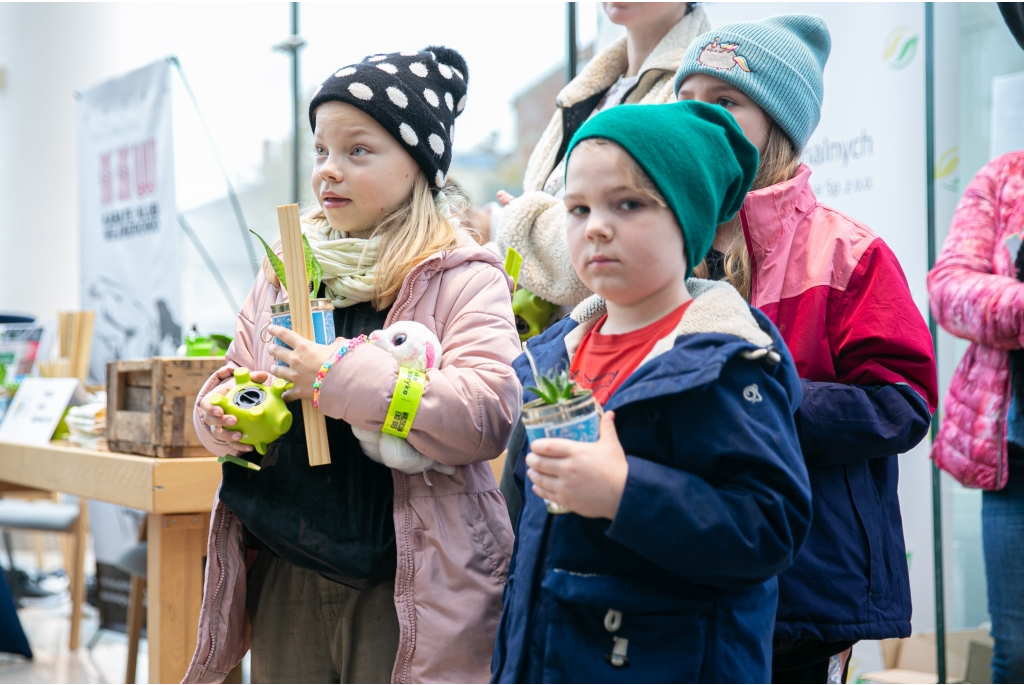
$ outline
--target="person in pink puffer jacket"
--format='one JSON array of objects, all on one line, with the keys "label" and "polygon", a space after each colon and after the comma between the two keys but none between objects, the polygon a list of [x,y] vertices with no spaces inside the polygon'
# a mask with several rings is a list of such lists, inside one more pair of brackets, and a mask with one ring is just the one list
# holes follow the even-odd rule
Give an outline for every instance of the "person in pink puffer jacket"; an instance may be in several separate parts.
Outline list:
[{"label": "person in pink puffer jacket", "polygon": [[[251,647],[252,682],[477,682],[487,680],[513,538],[505,503],[487,461],[500,455],[520,414],[522,389],[510,363],[521,352],[511,309],[512,282],[496,257],[459,229],[458,189],[447,182],[454,121],[465,105],[467,66],[457,51],[435,45],[421,51],[377,55],[334,72],[317,90],[308,108],[316,156],[311,183],[320,208],[303,219],[303,230],[325,271],[320,297],[332,299],[337,339],[319,345],[271,323],[271,306],[286,301],[287,294],[267,262],[239,314],[225,366],[210,378],[198,395],[193,421],[202,442],[213,454],[241,456],[261,466],[258,471],[225,462],[212,516],[197,645],[184,682],[221,682]],[[429,368],[407,444],[451,470],[411,473],[370,460],[351,428],[381,432],[399,379],[399,363],[388,351],[354,340],[399,321],[418,321],[438,337],[443,349],[438,368]],[[236,419],[211,403],[209,395],[231,389],[233,369],[247,366],[258,383],[274,377],[295,383],[284,395],[295,418],[291,429],[259,455],[244,443]],[[325,419],[331,463],[310,467],[299,400],[312,400]],[[317,396],[314,383],[327,369]]]},{"label": "person in pink puffer jacket", "polygon": [[966,486],[983,489],[983,535],[994,648],[993,682],[1024,682],[1024,564],[1018,550],[1024,534],[1024,428],[1020,410],[1021,367],[1011,372],[1011,360],[1024,345],[1024,284],[1020,280],[1019,248],[1024,231],[1024,151],[1010,153],[993,160],[974,177],[957,209],[941,254],[927,280],[932,312],[939,324],[951,334],[971,342],[957,368],[945,399],[945,416],[930,455],[937,465]]}]

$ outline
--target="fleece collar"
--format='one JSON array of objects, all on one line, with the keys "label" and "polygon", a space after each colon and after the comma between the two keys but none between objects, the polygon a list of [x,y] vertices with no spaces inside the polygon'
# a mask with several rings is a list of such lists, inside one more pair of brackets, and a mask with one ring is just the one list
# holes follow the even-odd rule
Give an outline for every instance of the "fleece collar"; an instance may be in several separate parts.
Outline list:
[{"label": "fleece collar", "polygon": [[[626,36],[622,36],[593,58],[574,80],[565,86],[556,98],[556,103],[563,108],[571,107],[588,98],[611,87],[626,71],[628,66]],[[639,73],[639,82],[662,72],[674,74],[693,39],[711,27],[702,6],[695,6],[685,17],[670,29],[641,66]]]},{"label": "fleece collar", "polygon": [[[772,344],[772,338],[761,329],[751,313],[748,304],[729,283],[693,278],[686,280],[686,286],[693,299],[677,326],[671,333],[658,341],[641,365],[670,350],[679,336],[702,333],[717,333],[735,336],[759,347],[766,347]],[[579,324],[565,336],[565,345],[571,361],[584,336],[591,330],[606,311],[605,301],[595,294],[578,305],[569,316]]]},{"label": "fleece collar", "polygon": [[[629,403],[683,392],[715,381],[728,361],[737,354],[751,361],[764,359],[772,368],[780,363],[793,364],[780,339],[773,338],[771,324],[759,313],[755,314],[735,289],[726,283],[688,278],[687,287],[694,299],[673,332],[658,341],[648,356],[612,396],[604,408],[611,411]],[[584,335],[592,329],[605,311],[604,301],[595,296],[581,303],[570,316],[527,343],[541,372],[568,367]],[[533,399],[533,394],[527,391],[523,400]],[[795,392],[795,402],[799,403],[799,392]]]}]

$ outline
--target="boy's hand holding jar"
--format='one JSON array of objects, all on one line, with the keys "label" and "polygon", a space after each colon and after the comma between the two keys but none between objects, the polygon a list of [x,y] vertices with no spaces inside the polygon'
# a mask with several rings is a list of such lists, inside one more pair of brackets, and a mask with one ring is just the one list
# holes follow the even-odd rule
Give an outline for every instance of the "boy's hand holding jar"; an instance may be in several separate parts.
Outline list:
[{"label": "boy's hand holding jar", "polygon": [[584,517],[614,519],[620,503],[628,475],[628,464],[625,453],[618,439],[614,423],[614,412],[605,412],[601,417],[600,436],[598,442],[585,442],[556,438],[537,439],[530,443],[531,452],[526,456],[527,471],[535,493],[546,500],[557,503]]}]

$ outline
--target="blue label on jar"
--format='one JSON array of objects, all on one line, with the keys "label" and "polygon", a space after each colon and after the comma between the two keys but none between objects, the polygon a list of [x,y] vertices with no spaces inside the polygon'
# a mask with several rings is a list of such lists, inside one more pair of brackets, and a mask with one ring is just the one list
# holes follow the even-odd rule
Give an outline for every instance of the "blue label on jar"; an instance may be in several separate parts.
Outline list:
[{"label": "blue label on jar", "polygon": [[[336,338],[333,310],[314,310],[311,312],[314,337],[315,342],[322,345],[332,344]],[[271,324],[292,330],[290,313],[281,313],[271,317]],[[289,349],[292,349],[278,338],[274,338],[275,344]],[[288,366],[282,362],[278,361],[276,365]]]},{"label": "blue label on jar", "polygon": [[318,344],[325,345],[333,343],[336,338],[335,332],[333,310],[314,310],[312,313],[312,318],[315,340]]},{"label": "blue label on jar", "polygon": [[583,442],[596,442],[599,438],[600,416],[596,411],[591,414],[562,423],[550,423],[537,426],[526,426],[526,432],[528,440],[532,441],[539,438],[560,438]]}]

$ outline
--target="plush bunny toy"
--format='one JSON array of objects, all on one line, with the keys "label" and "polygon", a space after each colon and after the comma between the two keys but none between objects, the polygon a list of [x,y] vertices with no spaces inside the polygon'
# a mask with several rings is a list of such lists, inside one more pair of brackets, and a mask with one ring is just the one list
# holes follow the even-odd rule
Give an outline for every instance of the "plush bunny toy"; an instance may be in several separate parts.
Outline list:
[{"label": "plush bunny toy", "polygon": [[[383,330],[373,332],[369,337],[368,342],[392,354],[398,361],[400,366],[422,372],[439,367],[442,350],[439,339],[422,324],[410,321],[400,321]],[[379,432],[366,431],[353,426],[351,430],[360,443],[365,454],[375,461],[408,474],[421,473],[431,469],[449,475],[454,475],[456,467],[442,464],[421,454],[404,439]]]}]

